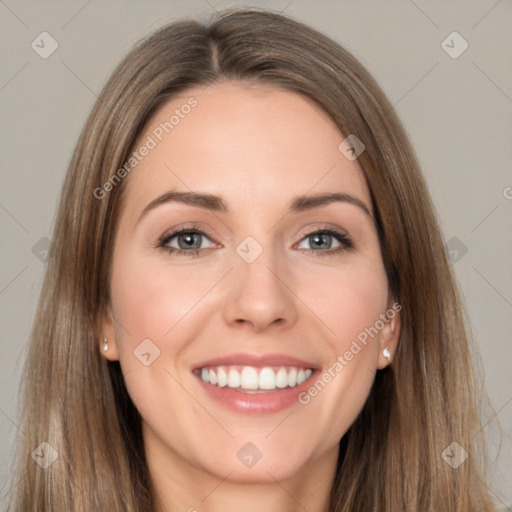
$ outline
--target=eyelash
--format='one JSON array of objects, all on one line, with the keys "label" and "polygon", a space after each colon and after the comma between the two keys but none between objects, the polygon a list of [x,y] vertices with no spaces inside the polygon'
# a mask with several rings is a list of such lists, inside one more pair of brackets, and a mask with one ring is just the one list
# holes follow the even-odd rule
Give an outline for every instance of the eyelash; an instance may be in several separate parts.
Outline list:
[{"label": "eyelash", "polygon": [[[180,235],[189,234],[199,234],[211,240],[209,236],[203,230],[196,226],[190,226],[181,228],[159,238],[156,247],[164,250],[169,254],[174,254],[187,257],[198,257],[202,251],[209,249],[198,249],[186,250],[178,249],[166,246],[171,240]],[[300,241],[317,234],[325,234],[333,236],[340,244],[338,248],[330,250],[324,250],[302,249],[306,253],[321,257],[335,255],[347,250],[353,249],[354,245],[350,237],[344,233],[330,228],[320,228],[307,233],[303,236]]]}]

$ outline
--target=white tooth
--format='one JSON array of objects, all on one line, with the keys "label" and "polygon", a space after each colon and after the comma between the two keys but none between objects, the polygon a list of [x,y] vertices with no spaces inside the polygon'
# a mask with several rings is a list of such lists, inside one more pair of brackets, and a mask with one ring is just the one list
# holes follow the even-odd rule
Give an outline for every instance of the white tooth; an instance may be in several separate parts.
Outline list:
[{"label": "white tooth", "polygon": [[296,385],[297,375],[297,369],[294,367],[293,367],[289,370],[288,375],[288,384],[291,388],[292,387]]},{"label": "white tooth", "polygon": [[272,390],[276,388],[280,388],[293,387],[301,384],[310,377],[313,373],[311,369],[299,369],[295,367],[281,368],[276,372],[271,367],[264,367],[259,372],[255,367],[245,366],[240,373],[236,369],[231,368],[226,371],[225,367],[207,368],[202,368],[200,376],[203,381],[221,387],[240,388],[251,390]]},{"label": "white tooth", "polygon": [[246,366],[243,369],[240,376],[241,387],[245,389],[258,389],[258,376],[257,372],[255,368]]},{"label": "white tooth", "polygon": [[285,368],[280,368],[276,375],[276,387],[280,388],[284,388],[288,386],[288,379],[287,372]]},{"label": "white tooth", "polygon": [[240,387],[240,376],[239,372],[235,369],[230,369],[228,373],[227,385],[231,388],[236,388]]},{"label": "white tooth", "polygon": [[228,383],[228,379],[226,371],[221,367],[220,366],[217,370],[217,377],[218,381],[217,385],[220,387],[225,387]]},{"label": "white tooth", "polygon": [[258,379],[260,389],[266,389],[268,390],[275,389],[276,385],[276,379],[274,371],[271,368],[265,367],[260,370],[259,376],[259,381]]}]

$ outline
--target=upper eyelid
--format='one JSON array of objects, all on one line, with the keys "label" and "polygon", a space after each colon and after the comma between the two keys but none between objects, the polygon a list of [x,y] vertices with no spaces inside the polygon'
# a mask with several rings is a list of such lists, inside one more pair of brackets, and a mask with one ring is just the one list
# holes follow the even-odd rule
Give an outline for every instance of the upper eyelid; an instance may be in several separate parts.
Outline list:
[{"label": "upper eyelid", "polygon": [[[194,225],[186,225],[169,229],[164,232],[164,234],[159,237],[160,239],[172,237],[176,236],[182,233],[197,232],[209,237],[208,230],[198,225]],[[209,229],[214,232],[217,237],[216,231]]]},{"label": "upper eyelid", "polygon": [[[353,238],[347,230],[342,228],[338,226],[334,227],[331,223],[323,223],[323,225],[318,226],[310,228],[306,228],[305,231],[301,231],[300,237],[298,241],[294,245],[301,242],[303,240],[308,237],[318,233],[326,232],[332,236],[336,236],[337,235],[342,238],[345,238],[348,243],[349,241],[351,245],[354,245],[354,241]],[[339,243],[344,243],[341,239]]]},{"label": "upper eyelid", "polygon": [[186,228],[181,228],[169,231],[161,236],[158,240],[158,245],[164,245],[168,243],[175,238],[182,234],[197,233],[208,238],[212,242],[218,244],[206,231],[200,228],[196,227],[197,228],[189,227],[184,227]]}]

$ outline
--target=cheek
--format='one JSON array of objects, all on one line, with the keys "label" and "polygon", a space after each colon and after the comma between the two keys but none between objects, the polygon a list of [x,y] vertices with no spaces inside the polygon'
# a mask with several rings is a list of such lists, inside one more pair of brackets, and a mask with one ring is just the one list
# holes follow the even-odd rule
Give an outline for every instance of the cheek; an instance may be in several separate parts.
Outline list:
[{"label": "cheek", "polygon": [[305,302],[325,326],[331,344],[338,354],[342,354],[358,336],[376,324],[380,317],[385,311],[388,300],[388,285],[385,271],[381,262],[376,259],[372,261],[361,261],[357,264],[342,266],[337,270],[330,269],[322,273],[311,274],[307,277],[303,277],[302,287],[304,291]]},{"label": "cheek", "polygon": [[214,276],[204,272],[199,276],[189,270],[175,269],[171,272],[166,266],[136,255],[132,257],[126,255],[122,261],[118,261],[112,279],[112,299],[117,320],[126,328],[118,329],[120,337],[119,344],[123,345],[128,339],[130,344],[139,342],[146,338],[157,340],[162,349],[166,349],[167,341],[172,338],[172,331],[195,307],[212,286],[215,281]]},{"label": "cheek", "polygon": [[[316,284],[311,280],[304,289],[310,290],[306,300],[325,326],[326,337],[325,356],[322,372],[299,400],[308,412],[308,417],[313,418],[318,425],[332,425],[332,430],[326,429],[327,434],[323,442],[327,445],[337,442],[357,417],[368,397],[374,380],[379,349],[378,342],[382,326],[380,315],[385,313],[388,300],[388,284],[383,264],[376,260],[372,262],[364,262],[360,265],[351,265],[325,275],[322,281],[315,280]],[[326,284],[322,287],[317,286],[320,281]]]},{"label": "cheek", "polygon": [[[211,286],[209,278],[201,279],[187,277],[185,270],[170,272],[166,266],[144,257],[138,252],[125,250],[123,256],[115,261],[111,284],[113,309],[115,316],[115,333],[120,363],[128,392],[136,407],[143,417],[155,422],[157,416],[163,414],[162,410],[155,408],[155,403],[162,405],[168,402],[174,404],[168,410],[190,408],[189,398],[175,379],[176,373],[175,363],[186,345],[188,337],[195,327],[191,327],[189,317],[194,307]],[[174,425],[172,418],[166,416],[166,424]],[[188,336],[183,336],[184,328]]]}]

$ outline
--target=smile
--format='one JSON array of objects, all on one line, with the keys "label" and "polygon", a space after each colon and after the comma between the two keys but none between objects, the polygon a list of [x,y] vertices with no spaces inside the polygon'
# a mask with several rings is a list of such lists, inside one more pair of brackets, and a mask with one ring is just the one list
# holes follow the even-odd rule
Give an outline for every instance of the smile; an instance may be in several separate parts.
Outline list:
[{"label": "smile", "polygon": [[227,387],[243,392],[253,392],[260,393],[287,388],[293,388],[300,385],[308,379],[313,373],[313,369],[292,366],[262,367],[262,368],[250,366],[215,366],[213,367],[206,367],[198,369],[196,374],[200,377],[202,381],[220,388]]},{"label": "smile", "polygon": [[290,355],[274,353],[260,354],[246,352],[221,355],[213,359],[203,360],[192,367],[192,372],[204,396],[224,408],[238,414],[258,416],[263,415],[277,413],[299,404],[298,397],[310,385],[309,381],[315,378],[320,372],[320,365],[312,359],[301,359]]}]

